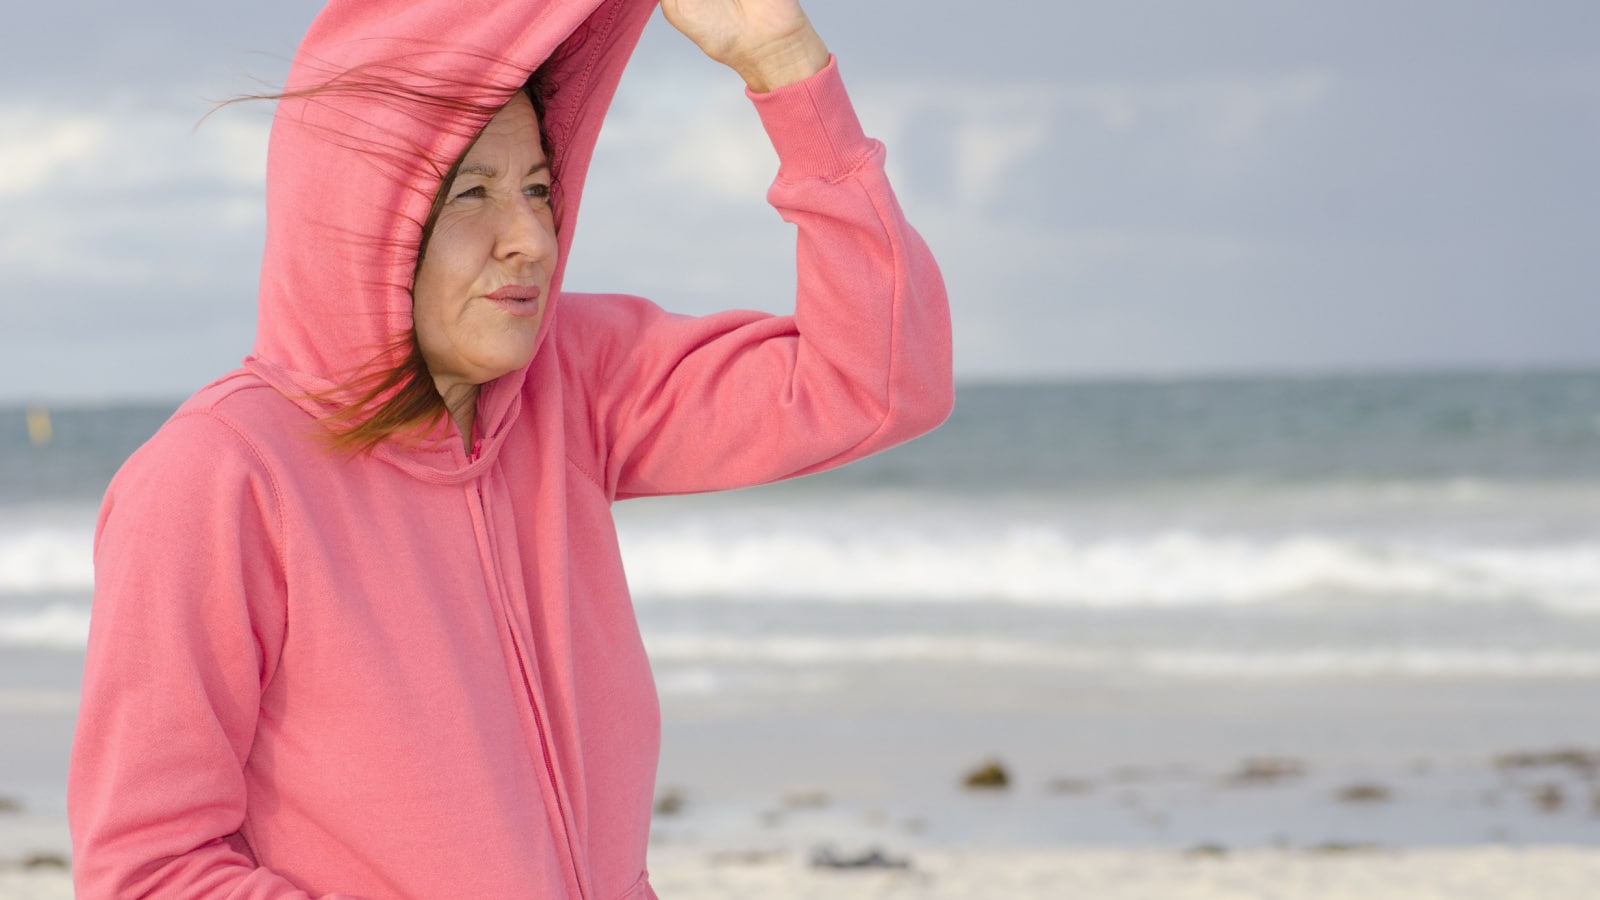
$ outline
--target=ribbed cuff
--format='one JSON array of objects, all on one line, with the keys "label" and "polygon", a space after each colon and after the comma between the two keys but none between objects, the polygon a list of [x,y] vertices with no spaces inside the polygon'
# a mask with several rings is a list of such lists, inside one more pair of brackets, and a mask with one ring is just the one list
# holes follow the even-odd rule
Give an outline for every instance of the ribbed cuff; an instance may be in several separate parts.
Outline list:
[{"label": "ribbed cuff", "polygon": [[815,177],[833,181],[853,170],[875,145],[863,132],[838,71],[836,58],[830,56],[829,62],[822,70],[801,81],[759,94],[746,90],[780,159],[779,179],[791,181]]}]

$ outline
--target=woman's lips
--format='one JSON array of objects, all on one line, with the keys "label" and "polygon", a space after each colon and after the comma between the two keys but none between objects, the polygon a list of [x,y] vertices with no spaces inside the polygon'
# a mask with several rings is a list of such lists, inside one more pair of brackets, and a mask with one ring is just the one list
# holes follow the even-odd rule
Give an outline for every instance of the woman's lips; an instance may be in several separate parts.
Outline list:
[{"label": "woman's lips", "polygon": [[527,317],[537,316],[540,311],[539,299],[543,290],[537,285],[508,285],[484,296],[506,312],[514,316]]}]

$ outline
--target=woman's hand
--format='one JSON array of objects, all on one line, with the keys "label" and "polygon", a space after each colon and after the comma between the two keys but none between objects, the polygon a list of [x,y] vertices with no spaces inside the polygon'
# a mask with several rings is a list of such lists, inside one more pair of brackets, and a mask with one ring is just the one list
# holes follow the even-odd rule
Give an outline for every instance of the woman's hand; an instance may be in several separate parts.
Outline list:
[{"label": "woman's hand", "polygon": [[796,0],[661,0],[662,11],[668,22],[692,40],[707,56],[736,70],[754,93],[766,92],[806,78],[826,67],[830,54]]}]

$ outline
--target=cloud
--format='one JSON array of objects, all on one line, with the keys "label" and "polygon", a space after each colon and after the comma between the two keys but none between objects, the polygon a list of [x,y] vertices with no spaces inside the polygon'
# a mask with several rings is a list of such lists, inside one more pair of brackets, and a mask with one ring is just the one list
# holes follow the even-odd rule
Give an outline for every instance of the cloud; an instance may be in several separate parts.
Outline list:
[{"label": "cloud", "polygon": [[0,262],[9,279],[65,277],[78,281],[127,287],[179,279],[206,280],[196,272],[212,264],[196,249],[215,245],[218,234],[254,234],[262,224],[267,123],[263,117],[220,115],[195,131],[195,119],[172,111],[121,106],[51,109],[14,104],[0,107],[0,194],[19,213],[0,219]]},{"label": "cloud", "polygon": [[[890,170],[908,206],[956,210],[979,218],[1010,219],[1054,193],[1068,191],[1085,170],[1138,167],[1156,151],[1161,179],[1196,173],[1224,174],[1275,137],[1275,130],[1312,115],[1336,88],[1330,73],[1308,70],[1256,77],[1183,81],[1059,83],[887,81],[856,92],[861,116],[870,132],[890,146]],[[629,190],[692,207],[715,201],[742,202],[762,194],[777,163],[745,100],[724,87],[721,73],[679,68],[646,82],[628,84],[603,133],[594,169],[606,179],[626,181]],[[1035,224],[1067,226],[1066,207],[1056,207],[1054,223],[1027,216]],[[1084,161],[1084,153],[1101,153],[1102,161]]]},{"label": "cloud", "polygon": [[595,168],[603,170],[607,178],[654,189],[690,202],[706,194],[729,199],[759,197],[769,184],[778,162],[747,100],[737,92],[726,90],[726,79],[710,77],[721,74],[671,68],[660,76],[638,84],[612,109],[596,150]]},{"label": "cloud", "polygon": [[110,122],[101,117],[43,112],[25,109],[0,109],[0,196],[24,194],[39,189],[76,168],[85,170],[99,156],[106,145]]}]

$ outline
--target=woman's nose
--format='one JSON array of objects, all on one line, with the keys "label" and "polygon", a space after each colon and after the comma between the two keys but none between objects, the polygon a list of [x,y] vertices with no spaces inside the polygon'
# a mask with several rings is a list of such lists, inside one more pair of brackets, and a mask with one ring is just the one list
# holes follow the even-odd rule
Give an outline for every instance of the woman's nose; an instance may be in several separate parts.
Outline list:
[{"label": "woman's nose", "polygon": [[501,256],[508,257],[519,255],[540,261],[556,254],[557,244],[552,212],[547,201],[530,198],[519,198],[520,202],[510,204],[502,210],[498,245]]}]

